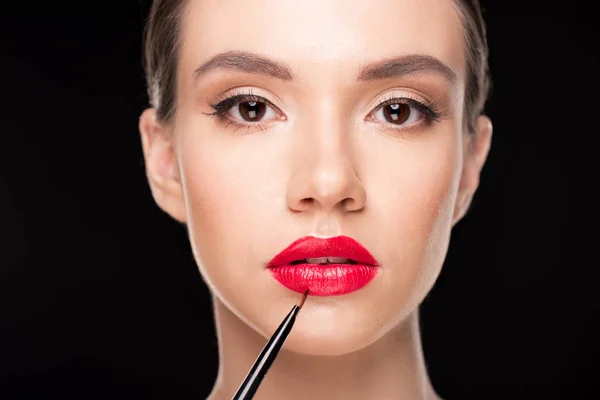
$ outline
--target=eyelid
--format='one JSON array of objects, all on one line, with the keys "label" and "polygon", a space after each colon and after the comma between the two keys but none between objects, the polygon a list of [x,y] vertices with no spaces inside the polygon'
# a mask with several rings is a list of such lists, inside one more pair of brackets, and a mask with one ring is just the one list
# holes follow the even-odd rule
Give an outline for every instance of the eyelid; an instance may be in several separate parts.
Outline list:
[{"label": "eyelid", "polygon": [[[252,96],[265,101],[266,103],[275,107],[279,110],[282,108],[276,104],[283,104],[280,98],[272,92],[268,90],[260,88],[249,86],[236,86],[223,91],[216,95],[209,103],[217,104],[222,101],[232,97],[240,95]],[[260,94],[264,92],[266,94]]]},{"label": "eyelid", "polygon": [[231,109],[232,107],[241,103],[253,101],[256,102],[263,102],[268,106],[274,108],[276,112],[282,113],[280,109],[268,99],[264,97],[256,95],[244,94],[241,94],[228,97],[215,104],[211,103],[212,108],[218,108],[227,107],[227,110]]},{"label": "eyelid", "polygon": [[368,108],[370,113],[387,102],[386,101],[402,99],[406,99],[405,102],[412,101],[427,105],[435,103],[424,96],[411,90],[401,89],[397,88],[395,89],[389,89],[383,92],[376,96],[374,100],[369,103]]}]

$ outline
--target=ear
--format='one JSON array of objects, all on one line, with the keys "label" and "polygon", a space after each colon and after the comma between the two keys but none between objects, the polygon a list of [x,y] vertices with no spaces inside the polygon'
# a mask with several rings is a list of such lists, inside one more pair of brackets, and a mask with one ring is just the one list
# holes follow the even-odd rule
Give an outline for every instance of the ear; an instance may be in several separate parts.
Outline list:
[{"label": "ear", "polygon": [[462,219],[470,207],[473,197],[479,185],[481,171],[486,160],[490,149],[493,127],[490,119],[484,115],[480,115],[477,120],[475,134],[469,136],[464,146],[463,169],[456,202],[454,210],[453,225]]},{"label": "ear", "polygon": [[154,199],[158,206],[164,211],[179,222],[186,222],[186,214],[180,175],[172,140],[172,133],[167,126],[157,120],[155,108],[148,108],[142,114],[139,121],[139,129],[141,136],[147,179]]}]

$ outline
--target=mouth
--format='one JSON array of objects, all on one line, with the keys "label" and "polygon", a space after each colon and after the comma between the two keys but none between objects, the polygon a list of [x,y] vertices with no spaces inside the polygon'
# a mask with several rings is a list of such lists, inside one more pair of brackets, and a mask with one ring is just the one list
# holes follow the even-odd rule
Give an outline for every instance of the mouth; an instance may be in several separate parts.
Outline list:
[{"label": "mouth", "polygon": [[308,236],[300,239],[290,245],[276,256],[267,266],[275,280],[287,288],[296,292],[301,293],[309,289],[311,296],[334,296],[346,294],[360,289],[373,280],[379,271],[378,263],[372,255],[359,243],[347,236],[341,236],[325,239]]},{"label": "mouth", "polygon": [[354,260],[341,257],[322,257],[318,258],[308,258],[300,260],[291,261],[290,265],[310,264],[319,265],[342,264],[354,265],[359,264]]}]

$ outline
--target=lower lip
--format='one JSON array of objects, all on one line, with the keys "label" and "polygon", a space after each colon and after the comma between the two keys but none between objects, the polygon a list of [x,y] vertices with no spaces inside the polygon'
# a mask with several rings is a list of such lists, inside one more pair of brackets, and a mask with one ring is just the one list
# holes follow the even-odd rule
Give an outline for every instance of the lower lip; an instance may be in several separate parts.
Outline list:
[{"label": "lower lip", "polygon": [[376,277],[378,267],[369,265],[355,264],[329,264],[325,265],[309,264],[299,264],[297,265],[284,265],[269,268],[274,278],[284,286],[289,289],[299,293],[304,293],[308,288],[310,296],[334,296],[346,294],[357,290],[363,287]]}]

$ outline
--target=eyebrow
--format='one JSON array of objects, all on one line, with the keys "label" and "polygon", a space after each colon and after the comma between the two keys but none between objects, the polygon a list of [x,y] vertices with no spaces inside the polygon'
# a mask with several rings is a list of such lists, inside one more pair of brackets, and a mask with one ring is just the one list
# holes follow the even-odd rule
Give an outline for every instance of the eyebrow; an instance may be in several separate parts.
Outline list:
[{"label": "eyebrow", "polygon": [[194,78],[197,79],[202,75],[212,70],[222,68],[236,70],[248,73],[269,76],[286,81],[290,81],[294,79],[294,75],[292,69],[285,63],[273,60],[261,55],[253,53],[240,51],[231,51],[222,53],[216,55],[200,66],[194,72]]},{"label": "eyebrow", "polygon": [[457,78],[453,70],[438,59],[432,56],[426,55],[407,55],[365,64],[359,73],[357,80],[362,81],[385,79],[404,76],[419,72],[433,72],[443,75],[450,83],[455,83]]},{"label": "eyebrow", "polygon": [[[195,80],[210,71],[222,68],[253,74],[268,76],[285,81],[295,80],[295,75],[291,67],[285,63],[255,53],[240,51],[230,51],[216,55],[198,67],[193,74]],[[434,72],[442,75],[453,84],[457,79],[454,71],[438,59],[428,55],[406,55],[375,62],[367,63],[362,67],[357,77],[358,81],[367,81],[401,77],[419,72]]]}]

